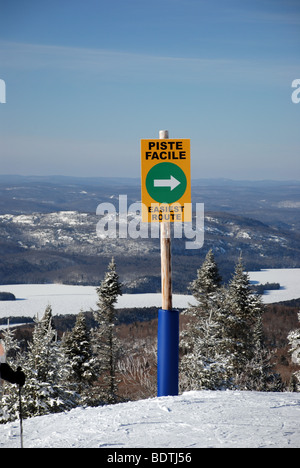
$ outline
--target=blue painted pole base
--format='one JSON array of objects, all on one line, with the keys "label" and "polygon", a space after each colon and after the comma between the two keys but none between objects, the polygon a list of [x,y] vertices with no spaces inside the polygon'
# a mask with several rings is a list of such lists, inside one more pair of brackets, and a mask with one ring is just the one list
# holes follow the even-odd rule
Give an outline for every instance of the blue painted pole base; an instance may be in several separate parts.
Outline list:
[{"label": "blue painted pole base", "polygon": [[158,314],[158,334],[157,357],[157,396],[161,396],[178,395],[179,367],[179,312],[175,310],[168,311],[170,310],[159,309]]}]

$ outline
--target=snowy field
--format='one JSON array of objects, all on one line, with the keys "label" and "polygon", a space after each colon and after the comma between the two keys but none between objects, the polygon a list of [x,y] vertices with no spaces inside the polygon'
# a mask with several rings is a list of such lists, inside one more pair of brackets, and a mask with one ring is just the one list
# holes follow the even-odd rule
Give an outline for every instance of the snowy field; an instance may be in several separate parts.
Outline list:
[{"label": "snowy field", "polygon": [[[162,397],[95,408],[77,408],[69,412],[38,417],[23,420],[24,448],[110,448],[112,453],[119,448],[164,448],[170,451],[171,448],[290,448],[300,448],[300,395],[296,393],[276,393],[220,391],[188,392],[176,397]],[[0,425],[0,448],[16,448],[20,447],[19,430],[19,421]]]},{"label": "snowy field", "polygon": [[[24,284],[20,285],[0,285],[0,292],[5,291],[13,293],[17,299],[16,301],[0,301],[0,318],[11,316],[20,316],[33,317],[37,315],[41,318],[46,308],[50,303],[54,315],[65,314],[77,314],[81,310],[88,311],[92,308],[96,308],[96,303],[97,299],[96,288],[92,286],[76,286],[57,284]],[[300,298],[300,269],[269,269],[256,272],[249,272],[250,281],[255,282],[253,284],[279,282],[281,286],[281,290],[275,290],[267,292],[263,297],[264,303],[270,303]],[[161,294],[125,294],[119,298],[117,308],[152,307],[161,307]],[[173,294],[173,304],[174,308],[184,308],[191,304],[195,303],[194,298],[189,295],[181,295]]]}]

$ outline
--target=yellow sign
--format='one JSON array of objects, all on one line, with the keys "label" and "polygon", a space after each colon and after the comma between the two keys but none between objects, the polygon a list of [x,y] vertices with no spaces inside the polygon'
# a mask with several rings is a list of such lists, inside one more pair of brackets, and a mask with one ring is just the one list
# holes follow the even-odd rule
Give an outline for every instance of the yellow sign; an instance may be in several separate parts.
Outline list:
[{"label": "yellow sign", "polygon": [[190,139],[155,139],[153,140],[141,140],[141,160],[142,190],[142,222],[159,222],[163,221],[178,222],[184,222],[191,221],[191,193],[190,170]]}]

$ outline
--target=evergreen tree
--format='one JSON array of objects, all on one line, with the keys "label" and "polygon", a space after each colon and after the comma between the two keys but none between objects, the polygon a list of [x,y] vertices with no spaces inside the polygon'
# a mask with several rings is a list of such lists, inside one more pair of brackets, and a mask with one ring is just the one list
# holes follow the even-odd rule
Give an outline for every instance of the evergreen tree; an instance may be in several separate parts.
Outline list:
[{"label": "evergreen tree", "polygon": [[104,278],[97,290],[98,298],[97,305],[98,309],[94,312],[94,316],[98,323],[98,327],[94,331],[94,342],[97,349],[99,370],[101,374],[102,397],[105,402],[112,403],[117,402],[117,396],[118,382],[116,374],[116,365],[119,353],[119,345],[115,329],[117,318],[115,306],[118,296],[122,294],[118,275],[116,271],[116,266],[113,257]]},{"label": "evergreen tree", "polygon": [[32,341],[29,345],[28,353],[22,355],[21,365],[26,375],[26,382],[22,390],[23,398],[23,406],[24,416],[28,417],[58,412],[70,409],[76,406],[77,401],[74,392],[69,391],[67,387],[68,365],[64,354],[62,348],[56,338],[56,332],[53,327],[52,318],[52,308],[48,306],[42,319],[41,320],[35,319],[36,324],[33,333]]},{"label": "evergreen tree", "polygon": [[80,404],[93,404],[91,386],[97,377],[96,368],[96,361],[92,351],[92,347],[90,335],[87,329],[85,315],[81,311],[76,318],[76,323],[72,331],[65,336],[63,344],[65,354],[68,360],[69,370],[68,380],[71,386],[80,396]]},{"label": "evergreen tree", "polygon": [[56,333],[53,325],[52,312],[51,306],[47,306],[43,317],[40,321],[36,316],[35,321],[35,327],[33,332],[32,341],[29,345],[29,354],[28,358],[35,372],[37,380],[41,382],[46,382],[54,379],[53,378],[55,373],[55,363],[54,353],[56,349]]},{"label": "evergreen tree", "polygon": [[277,391],[282,389],[280,378],[272,372],[272,367],[270,363],[271,355],[265,348],[263,343],[262,317],[264,308],[259,296],[252,294],[248,274],[244,272],[242,257],[240,257],[232,279],[227,287],[218,287],[219,282],[213,282],[210,275],[205,281],[205,269],[203,265],[196,281],[192,285],[197,284],[197,279],[202,278],[199,287],[201,293],[196,296],[194,287],[194,295],[199,300],[196,306],[187,311],[193,315],[193,320],[189,325],[183,337],[182,343],[187,351],[181,361],[183,389],[217,389],[226,388],[231,389],[238,388],[252,390],[270,390]]},{"label": "evergreen tree", "polygon": [[[290,346],[289,349],[292,358],[292,362],[298,365],[300,365],[300,328],[297,329],[292,331],[288,334],[288,341]],[[300,390],[300,369],[292,374],[290,385],[290,390],[295,391],[299,392]],[[298,319],[300,323],[300,313],[298,313]]]},{"label": "evergreen tree", "polygon": [[14,361],[20,352],[20,348],[19,344],[17,340],[14,336],[15,330],[11,330],[11,329],[8,321],[8,325],[7,327],[3,332],[3,337],[2,335],[3,340],[6,358],[6,362],[10,365],[14,365]]},{"label": "evergreen tree", "polygon": [[210,388],[221,388],[224,386],[225,370],[223,364],[216,361],[216,343],[219,331],[217,318],[221,313],[223,301],[223,288],[220,287],[221,279],[214,257],[212,250],[209,250],[201,267],[197,272],[197,278],[191,283],[190,288],[197,302],[196,306],[191,306],[183,313],[191,318],[186,329],[181,334],[181,347],[183,354],[180,364],[180,374],[181,380],[180,385],[183,390],[191,389]]},{"label": "evergreen tree", "polygon": [[230,361],[233,377],[237,376],[244,368],[247,362],[253,357],[254,353],[255,342],[254,329],[256,321],[260,319],[262,311],[262,306],[256,295],[252,295],[248,274],[245,272],[241,256],[235,268],[234,276],[230,282],[226,299],[226,307],[228,311],[226,318],[226,323],[225,332],[227,340],[226,345],[228,357],[230,356]]},{"label": "evergreen tree", "polygon": [[264,345],[263,338],[262,318],[264,311],[264,306],[259,295],[253,293],[250,287],[249,277],[245,270],[243,263],[242,256],[240,256],[235,268],[233,277],[229,284],[224,304],[225,313],[223,316],[224,320],[222,332],[223,339],[221,353],[226,356],[228,377],[230,375],[231,388],[238,388],[246,390],[269,391],[278,391],[282,389],[281,379],[278,375],[273,373],[271,362],[271,354]]},{"label": "evergreen tree", "polygon": [[[1,400],[0,407],[0,423],[5,423],[9,421],[13,421],[18,418],[19,413],[18,394],[18,387],[9,383],[2,381],[2,385],[0,387],[0,396]],[[20,353],[20,349],[18,341],[14,337],[14,331],[11,330],[9,326],[3,333],[3,339],[6,355],[6,362],[15,370],[18,366],[19,359]]]},{"label": "evergreen tree", "polygon": [[197,278],[190,284],[189,288],[192,292],[193,296],[197,300],[197,304],[188,308],[184,313],[184,314],[196,319],[191,319],[188,332],[182,335],[182,345],[187,348],[187,350],[192,351],[195,336],[198,336],[201,332],[200,328],[202,325],[206,329],[212,318],[211,308],[218,298],[220,290],[221,278],[219,274],[218,267],[215,261],[212,250],[210,249],[200,269],[197,270]]},{"label": "evergreen tree", "polygon": [[[214,301],[210,301],[208,317],[199,316],[194,318],[194,324],[189,323],[187,329],[189,341],[193,343],[193,347],[181,358],[181,389],[186,390],[212,389],[212,390],[229,388],[228,364],[226,356],[223,352],[224,346],[222,346],[223,339],[222,330],[222,325],[224,313],[223,305],[225,292],[224,288],[220,288],[218,295],[216,295]],[[185,343],[185,335],[182,342]]]},{"label": "evergreen tree", "polygon": [[207,254],[201,268],[197,270],[197,278],[191,282],[189,290],[190,289],[193,295],[197,301],[201,304],[205,305],[206,303],[207,297],[210,297],[217,291],[221,284],[222,279],[219,273],[218,267],[216,263],[212,249],[210,249]]}]

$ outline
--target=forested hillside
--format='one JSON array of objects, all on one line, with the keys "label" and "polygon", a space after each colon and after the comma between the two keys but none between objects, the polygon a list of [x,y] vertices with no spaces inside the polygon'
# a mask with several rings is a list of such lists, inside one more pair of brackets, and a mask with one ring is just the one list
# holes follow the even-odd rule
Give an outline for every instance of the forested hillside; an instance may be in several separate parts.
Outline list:
[{"label": "forested hillside", "polygon": [[[96,228],[100,218],[95,214],[99,203],[111,203],[119,211],[119,195],[126,194],[128,209],[132,203],[140,200],[139,180],[105,179],[4,177],[0,179],[0,284],[22,283],[59,282],[74,284],[98,285],[100,277],[104,274],[106,266],[113,254],[125,292],[158,292],[160,287],[160,273],[159,240],[149,238],[125,239],[98,238]],[[172,245],[173,257],[173,282],[174,292],[185,293],[188,283],[192,281],[208,250],[213,249],[224,281],[228,281],[235,264],[237,251],[242,251],[245,266],[248,271],[263,268],[278,268],[299,267],[300,252],[299,217],[300,184],[291,182],[243,182],[220,180],[211,181],[199,180],[192,183],[192,199],[194,211],[197,203],[204,203],[204,244],[202,248],[186,250],[185,239],[173,239]],[[132,212],[128,217],[128,223],[132,218]]]}]

